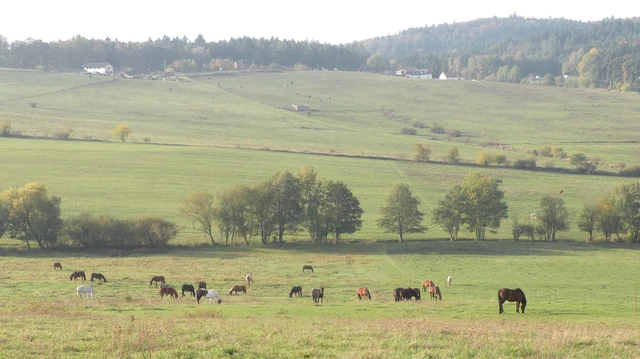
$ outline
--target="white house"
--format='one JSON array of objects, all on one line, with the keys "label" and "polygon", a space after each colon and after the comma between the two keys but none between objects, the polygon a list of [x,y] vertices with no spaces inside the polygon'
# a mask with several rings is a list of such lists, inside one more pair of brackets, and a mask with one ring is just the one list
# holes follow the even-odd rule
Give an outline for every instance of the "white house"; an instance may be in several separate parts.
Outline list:
[{"label": "white house", "polygon": [[442,72],[440,76],[439,77],[440,80],[464,80],[464,78],[461,74],[454,72]]},{"label": "white house", "polygon": [[113,74],[114,70],[112,65],[108,63],[89,63],[84,66],[84,69],[85,73],[94,74],[98,74],[109,75]]}]

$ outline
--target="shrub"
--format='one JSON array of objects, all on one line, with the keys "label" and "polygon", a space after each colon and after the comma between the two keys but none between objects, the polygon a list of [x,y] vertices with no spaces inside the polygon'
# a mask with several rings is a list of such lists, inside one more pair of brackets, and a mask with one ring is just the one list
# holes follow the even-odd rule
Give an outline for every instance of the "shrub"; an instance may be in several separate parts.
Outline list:
[{"label": "shrub", "polygon": [[419,144],[419,143],[414,146],[414,158],[415,160],[420,162],[424,162],[428,161],[432,152],[431,147],[430,145],[426,144]]},{"label": "shrub", "polygon": [[537,150],[538,155],[546,157],[552,157],[552,151],[551,147],[547,145],[543,145]]},{"label": "shrub", "polygon": [[54,138],[56,138],[62,140],[67,140],[69,139],[71,134],[73,131],[73,129],[69,127],[70,128],[68,128],[64,130],[57,130],[54,134]]},{"label": "shrub", "polygon": [[484,166],[489,166],[494,160],[492,156],[486,151],[482,151],[477,155],[476,160],[476,164]]},{"label": "shrub", "polygon": [[506,155],[502,154],[497,154],[494,156],[494,160],[497,165],[502,165],[507,163],[507,160]]},{"label": "shrub", "polygon": [[144,137],[143,139],[144,143],[148,143],[146,144],[150,143],[151,139],[148,137]]},{"label": "shrub", "polygon": [[436,123],[434,123],[430,130],[431,133],[435,133],[444,134],[445,132],[445,131],[444,127],[439,125]]},{"label": "shrub", "polygon": [[445,163],[456,164],[460,162],[460,160],[459,151],[456,146],[451,146],[448,150],[446,155],[444,158]]},{"label": "shrub", "polygon": [[447,130],[446,133],[447,136],[450,137],[456,137],[456,138],[461,136],[461,131],[459,130]]},{"label": "shrub", "polygon": [[527,170],[535,170],[536,166],[536,159],[534,158],[528,158],[530,159],[522,160],[518,160],[514,161],[513,166],[513,168]]},{"label": "shrub", "polygon": [[551,151],[552,156],[556,158],[563,158],[567,157],[566,153],[564,152],[562,148],[558,147],[554,147]]},{"label": "shrub", "polygon": [[32,102],[30,103],[29,104],[31,108],[36,108],[37,104],[36,102]]},{"label": "shrub", "polygon": [[417,121],[413,121],[413,127],[419,128],[423,128],[426,126],[421,122]]},{"label": "shrub", "polygon": [[620,169],[618,173],[622,176],[629,177],[640,177],[640,165],[635,165],[627,168]]},{"label": "shrub", "polygon": [[0,125],[0,136],[4,136],[6,137],[11,136],[11,121],[4,119]]},{"label": "shrub", "polygon": [[405,127],[401,129],[400,133],[406,135],[415,135],[417,134],[417,130],[413,128],[411,128]]}]

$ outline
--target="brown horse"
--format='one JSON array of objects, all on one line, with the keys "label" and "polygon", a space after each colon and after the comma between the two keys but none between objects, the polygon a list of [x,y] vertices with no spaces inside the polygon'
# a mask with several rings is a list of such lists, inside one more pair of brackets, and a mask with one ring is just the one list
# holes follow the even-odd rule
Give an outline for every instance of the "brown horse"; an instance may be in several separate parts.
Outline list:
[{"label": "brown horse", "polygon": [[206,283],[203,281],[201,281],[199,282],[198,283],[197,289],[199,290],[200,289],[207,289],[206,287]]},{"label": "brown horse", "polygon": [[153,276],[150,282],[150,287],[154,281],[155,282],[157,287],[159,281],[161,283],[164,284],[162,285],[166,284],[165,277],[163,276]]},{"label": "brown horse", "polygon": [[56,268],[60,268],[58,269],[62,270],[62,266],[61,263],[57,262],[53,263],[53,265],[54,271]]},{"label": "brown horse", "polygon": [[527,306],[527,301],[524,292],[520,288],[514,289],[503,288],[498,291],[499,307],[499,314],[504,313],[503,307],[503,303],[506,301],[512,302],[516,302],[516,312],[520,314],[520,306],[524,315],[526,304]]},{"label": "brown horse", "polygon": [[367,298],[370,300],[371,300],[371,296],[369,291],[366,287],[362,287],[357,289],[357,294],[358,300],[361,300],[363,298]]},{"label": "brown horse", "polygon": [[302,297],[302,287],[300,286],[293,286],[289,294],[289,298],[290,298],[294,295],[301,297]]},{"label": "brown horse", "polygon": [[312,291],[312,298],[314,303],[323,302],[324,291],[324,287],[319,288],[321,289],[314,288]]},{"label": "brown horse", "polygon": [[93,282],[96,278],[99,282],[101,279],[105,283],[107,282],[105,277],[100,273],[92,273],[91,275],[91,279],[89,279]]},{"label": "brown horse", "polygon": [[416,288],[412,288],[408,287],[400,290],[400,299],[403,300],[411,300],[414,296],[416,300],[420,300],[420,291]]},{"label": "brown horse", "polygon": [[438,299],[442,301],[442,297],[441,292],[438,286],[431,286],[429,289],[430,297],[433,301],[434,298],[437,302]]},{"label": "brown horse", "polygon": [[304,265],[302,271],[304,274],[305,270],[307,270],[311,271],[313,274],[314,270],[313,267],[310,265]]},{"label": "brown horse", "polygon": [[399,287],[397,288],[395,288],[393,292],[394,300],[396,302],[400,301],[401,299],[401,297],[400,292],[404,289]]},{"label": "brown horse", "polygon": [[423,291],[427,291],[428,288],[434,286],[435,286],[434,282],[430,280],[424,280],[422,284],[423,290]]},{"label": "brown horse", "polygon": [[246,295],[246,286],[242,285],[234,285],[229,291],[229,295],[231,295],[233,291],[234,292],[237,294],[239,293],[237,292],[244,292],[242,293]]},{"label": "brown horse", "polygon": [[77,280],[78,278],[82,278],[83,281],[86,280],[86,276],[84,271],[74,271],[70,276],[70,280]]},{"label": "brown horse", "polygon": [[159,291],[161,299],[162,299],[164,295],[166,295],[175,299],[179,298],[178,297],[178,293],[175,288],[173,288],[165,284],[161,285],[161,286]]}]

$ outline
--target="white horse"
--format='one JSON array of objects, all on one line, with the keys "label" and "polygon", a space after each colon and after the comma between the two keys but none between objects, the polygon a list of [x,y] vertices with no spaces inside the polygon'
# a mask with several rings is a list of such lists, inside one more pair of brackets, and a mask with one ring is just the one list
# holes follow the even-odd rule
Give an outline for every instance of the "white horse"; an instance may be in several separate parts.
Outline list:
[{"label": "white horse", "polygon": [[91,297],[91,299],[94,299],[94,292],[92,287],[90,286],[78,286],[76,290],[79,297],[82,299],[82,293],[85,293],[87,298]]},{"label": "white horse", "polygon": [[448,276],[446,281],[448,286],[450,286],[452,282],[452,277],[450,276]]},{"label": "white horse", "polygon": [[532,218],[530,219],[537,219],[537,215],[535,213],[531,213],[530,217]]},{"label": "white horse", "polygon": [[216,300],[218,304],[220,304],[222,300],[219,295],[216,291],[212,289],[208,290],[204,289],[199,289],[197,293],[197,297],[198,305],[201,298],[208,298],[210,304],[212,303],[214,299]]},{"label": "white horse", "polygon": [[252,273],[250,273],[245,277],[247,285],[249,285],[250,286],[252,282]]}]

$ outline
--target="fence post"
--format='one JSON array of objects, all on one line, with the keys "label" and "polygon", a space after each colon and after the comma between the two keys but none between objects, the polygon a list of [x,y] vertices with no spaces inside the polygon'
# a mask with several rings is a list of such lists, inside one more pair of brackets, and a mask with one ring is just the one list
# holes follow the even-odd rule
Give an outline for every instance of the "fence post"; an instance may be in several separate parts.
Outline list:
[{"label": "fence post", "polygon": [[636,314],[636,307],[637,299],[637,295],[634,295],[634,314]]}]

